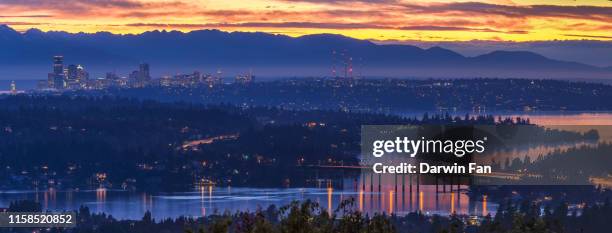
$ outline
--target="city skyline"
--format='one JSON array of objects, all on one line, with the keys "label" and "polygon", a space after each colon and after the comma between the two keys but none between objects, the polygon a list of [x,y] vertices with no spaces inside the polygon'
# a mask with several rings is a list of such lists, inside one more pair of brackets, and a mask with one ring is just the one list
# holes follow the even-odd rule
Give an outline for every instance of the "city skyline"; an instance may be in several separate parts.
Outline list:
[{"label": "city skyline", "polygon": [[[150,66],[147,62],[138,64],[137,69],[127,73],[126,75],[119,74],[114,71],[109,71],[105,73],[103,77],[96,77],[90,78],[90,74],[82,64],[71,64],[65,65],[63,55],[56,55],[52,57],[52,68],[46,80],[37,80],[36,90],[44,91],[55,90],[88,90],[112,88],[139,88],[155,86],[158,87],[206,87],[211,88],[226,84],[222,75],[222,71],[218,70],[216,74],[206,74],[196,70],[191,73],[178,73],[174,75],[164,75],[160,77],[153,77],[150,72]],[[254,81],[255,77],[251,71],[247,74],[240,74],[235,76],[233,83],[244,85],[249,85]],[[0,91],[0,94],[17,94],[18,92],[15,81],[12,80],[8,91]],[[29,92],[35,89],[28,89]]]},{"label": "city skyline", "polygon": [[321,33],[333,33],[355,38],[379,41],[469,41],[474,40],[497,41],[588,40],[612,41],[612,1],[598,0],[567,1],[563,0],[546,1],[508,0],[450,1],[412,1],[394,0],[376,1],[354,0],[331,1],[309,0],[277,0],[269,1],[257,0],[236,2],[200,1],[158,1],[112,0],[96,1],[82,0],[58,2],[41,0],[23,1],[1,1],[0,10],[7,13],[0,16],[0,24],[6,24],[22,32],[32,28],[48,31],[84,32],[89,33],[107,31],[118,34],[136,34],[153,30],[176,30],[184,32],[203,29],[218,29],[226,31],[236,31],[261,32],[288,35],[293,37]]},{"label": "city skyline", "polygon": [[232,33],[216,30],[200,30],[187,33],[172,31],[156,31],[135,35],[125,35],[106,33],[87,34],[30,30],[22,34],[8,26],[0,25],[0,37],[4,39],[0,46],[4,52],[0,57],[4,68],[0,73],[0,79],[38,79],[47,75],[46,65],[53,55],[64,55],[68,62],[83,65],[93,77],[102,77],[107,71],[131,72],[131,66],[145,61],[156,67],[151,74],[156,76],[201,70],[211,72],[222,70],[231,76],[239,75],[253,70],[259,77],[334,76],[344,73],[345,68],[351,67],[355,75],[365,77],[511,77],[536,78],[599,78],[608,79],[612,63],[609,42],[579,41],[573,43],[533,44],[526,48],[514,47],[498,49],[490,45],[482,55],[464,56],[456,46],[449,50],[445,44],[427,48],[406,44],[387,45],[330,34],[309,35],[296,38],[265,33]]}]

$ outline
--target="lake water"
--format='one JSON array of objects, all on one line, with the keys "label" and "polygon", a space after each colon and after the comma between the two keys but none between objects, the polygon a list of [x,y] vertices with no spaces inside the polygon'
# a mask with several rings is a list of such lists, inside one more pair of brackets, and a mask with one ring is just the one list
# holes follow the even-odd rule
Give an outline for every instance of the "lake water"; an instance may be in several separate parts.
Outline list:
[{"label": "lake water", "polygon": [[512,117],[530,118],[531,123],[545,126],[549,128],[579,132],[586,132],[592,129],[597,130],[600,136],[599,140],[595,142],[587,141],[572,143],[552,145],[543,144],[520,148],[516,148],[510,151],[496,152],[490,155],[498,160],[496,161],[502,161],[506,158],[512,159],[517,157],[522,158],[528,156],[532,161],[541,155],[545,156],[546,154],[551,153],[557,150],[563,152],[573,148],[585,146],[594,147],[601,143],[612,143],[612,113],[603,112],[605,113],[564,113],[555,115],[550,113],[532,115],[524,114],[513,114],[505,116]]},{"label": "lake water", "polygon": [[[485,115],[489,115],[514,118],[518,117],[525,118],[529,118],[531,123],[540,125],[575,126],[586,126],[612,125],[612,112],[594,112],[566,111],[562,112],[550,111],[517,112],[506,112],[502,111],[500,112],[450,112],[450,116],[457,116],[462,118],[467,114],[471,116]],[[425,112],[408,112],[410,113],[400,112],[399,115],[407,117],[412,117],[421,118]],[[444,114],[447,112],[436,112],[439,114]],[[430,111],[429,113],[430,117],[432,114]]]},{"label": "lake water", "polygon": [[[460,187],[460,191],[447,188],[446,192],[436,192],[435,186],[422,185],[418,187],[407,185],[402,189],[396,189],[392,182],[385,181],[380,187],[376,183],[371,185],[367,177],[363,177],[356,181],[346,180],[340,185],[324,185],[313,188],[273,188],[223,187],[203,187],[192,192],[170,193],[144,193],[102,189],[74,191],[60,191],[52,189],[33,191],[20,191],[0,190],[0,207],[7,207],[11,201],[25,199],[40,201],[46,210],[73,210],[85,205],[95,212],[104,212],[120,219],[140,219],[146,211],[150,211],[155,219],[183,216],[202,216],[224,211],[255,210],[260,207],[265,208],[272,204],[279,206],[287,204],[292,201],[310,199],[316,201],[325,208],[334,208],[343,200],[354,199],[356,208],[368,213],[379,212],[402,214],[418,210],[428,214],[439,214],[446,215],[453,212],[461,214],[483,215],[496,213],[497,204],[488,202],[486,196],[470,198],[465,192],[466,187]],[[587,130],[593,125],[603,125],[612,126],[612,113],[558,113],[556,114],[508,114],[508,116],[530,117],[532,123],[543,124],[570,130],[582,131]],[[508,156],[523,157],[526,152],[534,154],[544,153],[560,146],[542,145],[510,152]],[[612,140],[612,127],[603,127],[600,142]],[[562,146],[566,149],[582,145],[577,143]],[[367,179],[365,189],[361,186],[363,178]]]},{"label": "lake water", "polygon": [[153,194],[103,189],[80,191],[58,191],[53,189],[34,191],[6,191],[0,192],[0,206],[8,206],[11,201],[26,199],[39,201],[45,210],[55,211],[74,210],[85,205],[95,212],[104,212],[118,219],[140,219],[146,211],[150,211],[155,219],[189,216],[198,217],[226,211],[248,210],[253,211],[259,208],[266,208],[270,205],[283,206],[295,200],[304,200],[309,199],[317,202],[325,209],[335,209],[340,202],[352,198],[356,208],[367,213],[381,212],[403,214],[419,210],[427,214],[439,214],[446,215],[452,212],[464,214],[484,215],[495,212],[497,204],[487,203],[486,198],[471,202],[466,194],[455,190],[451,192],[449,187],[446,193],[435,193],[435,187],[421,185],[418,192],[415,184],[410,194],[410,187],[405,187],[404,192],[400,190],[396,193],[392,188],[383,186],[383,191],[376,191],[372,192],[360,190],[325,188],[251,188],[229,187],[204,187],[200,190],[192,192],[168,193]]}]

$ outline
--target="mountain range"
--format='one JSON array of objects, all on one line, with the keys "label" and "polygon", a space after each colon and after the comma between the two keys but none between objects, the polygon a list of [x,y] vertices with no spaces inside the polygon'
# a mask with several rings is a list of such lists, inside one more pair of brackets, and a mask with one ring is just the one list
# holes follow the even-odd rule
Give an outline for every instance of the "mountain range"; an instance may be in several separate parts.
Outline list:
[{"label": "mountain range", "polygon": [[198,30],[185,33],[176,31],[151,31],[140,34],[119,35],[106,32],[90,33],[44,32],[34,28],[20,33],[5,25],[0,25],[0,79],[44,79],[51,69],[52,55],[63,55],[67,64],[82,64],[96,77],[108,71],[125,72],[135,69],[139,63],[145,62],[151,65],[153,74],[157,76],[199,70],[206,73],[213,73],[220,69],[228,76],[252,71],[258,76],[281,77],[312,76],[331,76],[333,70],[342,77],[350,63],[354,75],[367,76],[410,77],[509,77],[542,78],[612,78],[612,67],[600,67],[573,62],[556,60],[528,51],[496,51],[473,57],[464,56],[454,51],[439,47],[424,49],[409,45],[383,45],[333,34],[320,34],[295,37],[255,32],[225,32],[217,30]]}]

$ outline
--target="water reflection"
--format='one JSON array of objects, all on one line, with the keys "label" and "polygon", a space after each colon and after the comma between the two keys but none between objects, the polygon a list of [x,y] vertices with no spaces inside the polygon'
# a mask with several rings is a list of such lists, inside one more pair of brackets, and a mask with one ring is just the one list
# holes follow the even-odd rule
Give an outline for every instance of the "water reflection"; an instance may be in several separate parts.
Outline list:
[{"label": "water reflection", "polygon": [[532,161],[536,160],[541,156],[545,156],[551,153],[558,152],[562,153],[572,149],[583,147],[596,147],[600,142],[579,141],[574,143],[552,144],[546,144],[534,145],[522,146],[501,150],[497,150],[474,156],[474,160],[482,164],[487,164],[491,163],[495,161],[499,163],[504,161],[507,159],[511,161],[516,158],[523,159],[527,157]]},{"label": "water reflection", "polygon": [[[459,117],[463,118],[466,114],[471,117],[475,117],[483,115],[488,115],[499,116],[503,118],[529,118],[531,123],[541,125],[554,125],[577,126],[612,125],[612,112],[571,112],[551,111],[549,112],[449,112],[438,112],[438,114],[449,114],[454,117]],[[413,118],[421,119],[426,112],[403,112],[398,114],[402,116]],[[431,115],[431,111],[427,113]]]},{"label": "water reflection", "polygon": [[531,123],[542,125],[554,125],[577,126],[591,126],[612,125],[612,113],[606,112],[552,112],[548,113],[531,113],[527,114],[523,113],[511,114],[503,114],[502,117],[510,117],[514,118],[518,117],[525,118],[529,118]]},{"label": "water reflection", "polygon": [[[546,143],[542,144],[531,144],[520,146],[515,146],[507,148],[501,148],[483,153],[483,154],[474,154],[474,161],[483,164],[490,164],[493,162],[502,163],[507,160],[511,161],[516,158],[523,160],[525,158],[529,158],[532,162],[540,157],[544,157],[553,153],[563,153],[569,150],[584,147],[591,148],[595,148],[603,143],[612,143],[612,125],[541,125],[544,127],[552,129],[562,130],[583,133],[587,132],[591,130],[596,130],[599,134],[599,140],[587,140],[572,142]],[[612,118],[612,114],[608,116]]]},{"label": "water reflection", "polygon": [[436,192],[436,187],[432,185],[406,185],[397,191],[386,184],[381,184],[382,192],[376,191],[372,192],[368,191],[371,187],[360,187],[340,188],[330,187],[321,189],[313,188],[259,189],[234,187],[230,189],[207,187],[201,188],[195,192],[188,192],[152,195],[145,193],[139,193],[105,189],[101,188],[96,190],[68,191],[46,190],[41,192],[33,191],[16,191],[0,192],[0,206],[5,207],[12,201],[26,199],[34,200],[37,195],[43,195],[42,205],[47,211],[77,210],[81,205],[89,207],[92,212],[104,212],[120,219],[140,219],[149,210],[156,219],[171,217],[186,216],[203,216],[228,210],[232,212],[243,210],[253,211],[259,208],[265,208],[273,204],[277,206],[288,204],[292,201],[308,199],[317,200],[323,206],[333,211],[342,200],[355,199],[354,207],[367,213],[381,212],[392,213],[400,215],[419,210],[427,214],[441,214],[445,215],[455,212],[459,214],[486,214],[493,211],[485,196],[480,200],[470,201],[468,196],[462,191]]},{"label": "water reflection", "polygon": [[329,187],[328,189],[327,187],[327,209],[330,214],[334,211],[332,211],[333,207],[333,198],[332,200],[333,192],[333,188]]},{"label": "water reflection", "polygon": [[487,207],[487,195],[483,195],[482,208],[482,215],[485,216],[488,214]]}]

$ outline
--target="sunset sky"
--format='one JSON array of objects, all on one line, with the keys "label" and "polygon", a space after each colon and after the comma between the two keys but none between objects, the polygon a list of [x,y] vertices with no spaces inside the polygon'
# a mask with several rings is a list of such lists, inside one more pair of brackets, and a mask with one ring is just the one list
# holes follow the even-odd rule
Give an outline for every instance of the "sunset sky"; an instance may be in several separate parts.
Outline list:
[{"label": "sunset sky", "polygon": [[566,40],[586,39],[595,40],[612,40],[612,0],[476,0],[466,1],[432,0],[267,0],[236,1],[232,0],[171,0],[167,1],[109,0],[0,0],[0,24],[6,24],[20,31],[35,27],[44,31],[55,30],[74,32],[86,32],[109,31],[115,33],[137,33],[157,29],[188,31],[213,28],[228,31],[258,31],[296,36],[319,33],[334,33],[362,39],[409,41],[458,41],[481,40],[506,41]]}]

